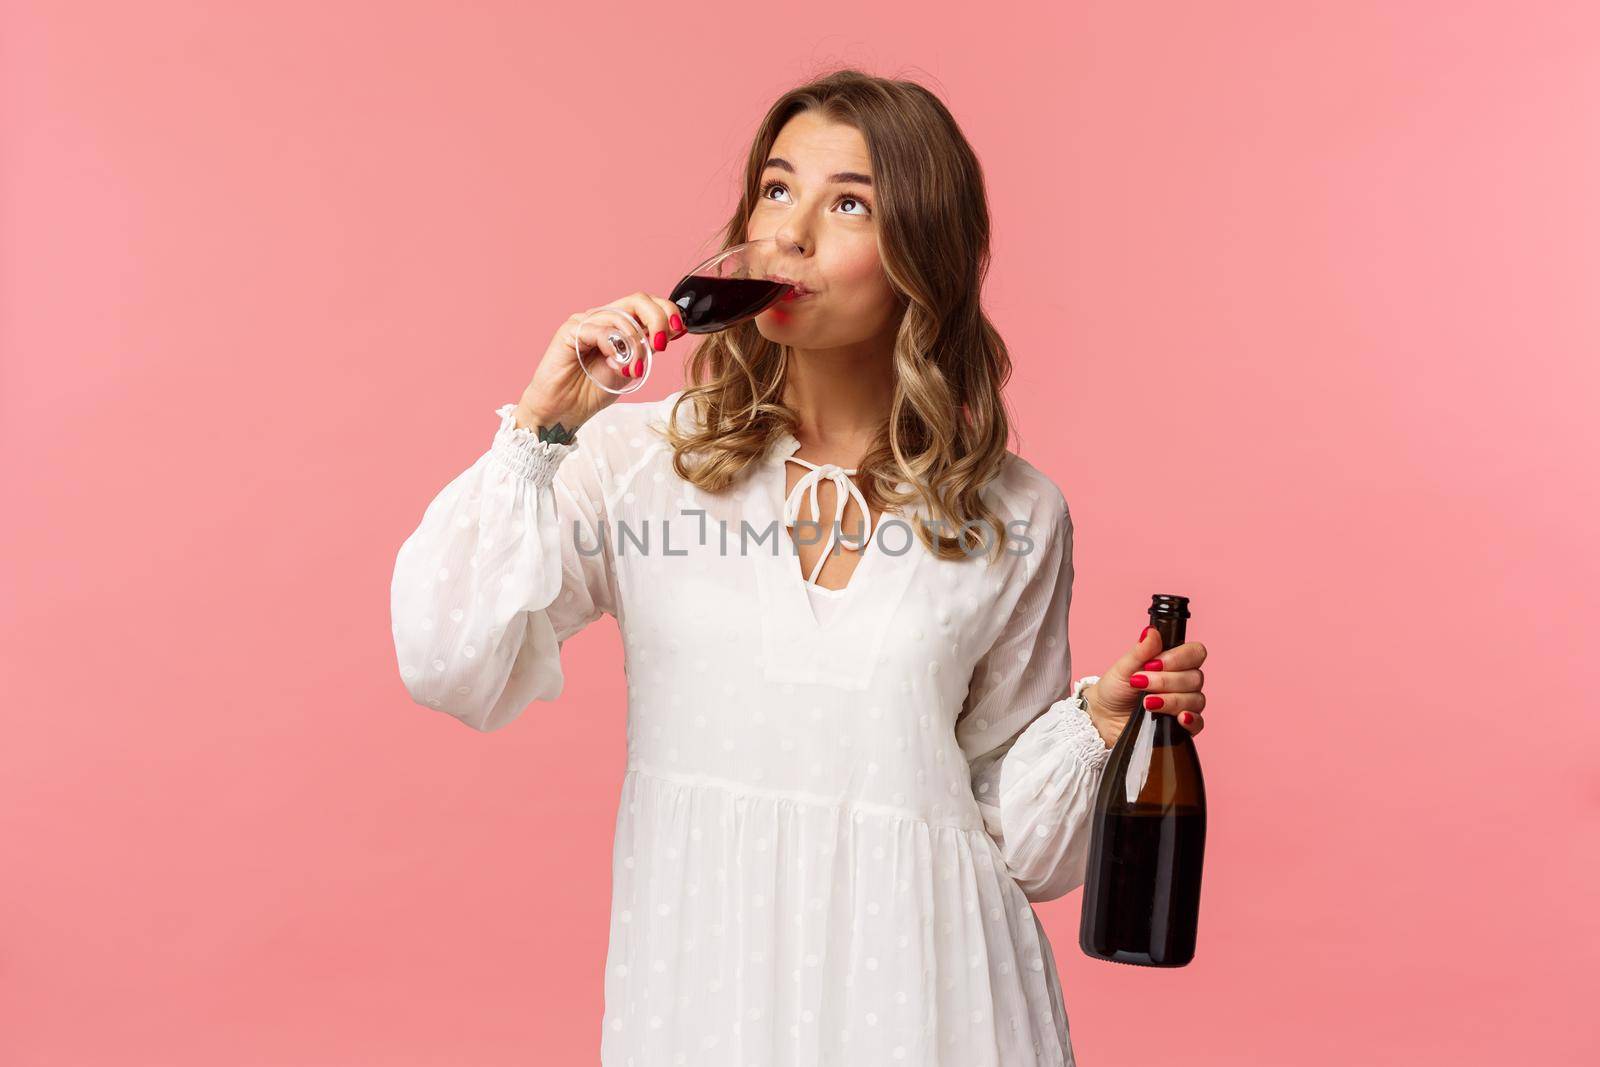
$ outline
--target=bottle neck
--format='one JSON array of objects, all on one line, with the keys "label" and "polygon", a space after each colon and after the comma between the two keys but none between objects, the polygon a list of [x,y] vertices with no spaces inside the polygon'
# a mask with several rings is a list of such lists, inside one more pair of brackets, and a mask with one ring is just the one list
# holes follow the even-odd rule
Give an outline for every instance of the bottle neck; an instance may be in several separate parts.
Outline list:
[{"label": "bottle neck", "polygon": [[1161,616],[1152,614],[1149,624],[1161,634],[1163,651],[1169,650],[1185,642],[1186,618],[1181,617]]},{"label": "bottle neck", "polygon": [[[1174,715],[1158,712],[1153,712],[1143,708],[1141,697],[1140,711],[1152,716],[1154,727],[1153,742],[1158,748],[1188,742],[1191,736],[1188,730],[1180,725]],[[1185,643],[1186,618],[1179,616],[1159,615],[1153,612],[1150,617],[1150,625],[1160,633],[1163,652]]]}]

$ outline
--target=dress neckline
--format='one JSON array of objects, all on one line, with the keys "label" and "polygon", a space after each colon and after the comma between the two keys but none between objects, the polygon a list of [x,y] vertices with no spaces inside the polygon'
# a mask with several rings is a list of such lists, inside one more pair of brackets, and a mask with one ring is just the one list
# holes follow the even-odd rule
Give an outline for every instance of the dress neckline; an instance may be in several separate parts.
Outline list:
[{"label": "dress neckline", "polygon": [[[793,454],[800,448],[800,441],[788,430],[779,430],[771,440],[766,457],[766,463],[781,466],[791,458],[810,466],[810,462]],[[909,492],[912,488],[911,483],[902,480],[897,485],[897,491],[902,493]],[[852,474],[856,473],[856,468],[848,468],[848,472]]]},{"label": "dress neckline", "polygon": [[[814,590],[838,600],[858,600],[858,588],[882,562],[873,558],[884,554],[879,537],[888,514],[880,515],[875,522],[863,501],[857,501],[867,519],[864,532],[845,541],[853,547],[864,540],[866,547],[844,588],[834,589],[820,586],[812,579],[828,556],[827,550],[821,555],[809,578],[795,564],[799,558],[793,540],[789,538],[790,552],[778,553],[789,581],[800,595],[800,604],[808,618],[816,625],[807,590]],[[787,537],[791,499],[796,503],[806,492],[803,484],[819,467],[830,467],[845,480],[851,493],[860,493],[851,478],[859,469],[817,464],[793,454],[800,448],[800,441],[788,429],[779,429],[771,440],[765,463],[777,469],[773,472],[774,500]],[[792,491],[787,488],[787,464],[790,459],[812,469]],[[911,490],[910,482],[900,481],[897,487],[901,493]],[[914,504],[903,509],[907,517],[915,508]]]},{"label": "dress neckline", "polygon": [[[874,522],[865,497],[851,476],[857,473],[856,468],[844,468],[832,463],[816,464],[797,456],[787,455],[784,461],[798,463],[809,469],[787,493],[784,509],[784,526],[790,530],[799,522],[800,506],[809,493],[810,510],[816,522],[822,522],[818,493],[819,485],[826,480],[834,485],[836,500],[835,512],[827,527],[827,538],[806,580],[808,585],[816,585],[818,575],[833,551],[835,544],[844,545],[857,552],[864,552],[872,540]],[[851,499],[855,500],[864,519],[859,534],[845,536],[842,526],[844,514]],[[859,568],[866,558],[863,554],[843,588],[829,591],[842,593],[849,589]]]}]

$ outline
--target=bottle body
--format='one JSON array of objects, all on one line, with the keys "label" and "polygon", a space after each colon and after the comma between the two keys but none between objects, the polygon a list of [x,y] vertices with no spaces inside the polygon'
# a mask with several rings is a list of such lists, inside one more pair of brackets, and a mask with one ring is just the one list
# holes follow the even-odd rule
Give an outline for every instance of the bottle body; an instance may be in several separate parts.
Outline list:
[{"label": "bottle body", "polygon": [[[1092,817],[1092,831],[1080,921],[1080,948],[1091,957],[1143,966],[1174,967],[1189,964],[1195,953],[1206,822],[1203,779],[1193,738],[1173,717],[1140,708],[1134,712],[1108,757]],[[1157,595],[1151,609],[1151,624],[1161,631],[1164,649],[1184,643],[1188,598]]]}]

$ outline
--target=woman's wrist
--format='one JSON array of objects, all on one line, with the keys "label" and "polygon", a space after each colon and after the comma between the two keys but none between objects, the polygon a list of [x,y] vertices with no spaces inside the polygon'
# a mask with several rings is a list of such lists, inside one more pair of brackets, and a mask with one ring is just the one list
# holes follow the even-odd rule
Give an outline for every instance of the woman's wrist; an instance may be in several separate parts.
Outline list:
[{"label": "woman's wrist", "polygon": [[518,404],[514,412],[517,426],[522,429],[531,430],[539,440],[548,440],[560,443],[571,443],[572,438],[584,420],[574,412],[558,413],[530,407],[524,404]]},{"label": "woman's wrist", "polygon": [[1081,694],[1088,715],[1102,739],[1108,747],[1113,747],[1120,734],[1123,724],[1107,716],[1098,708],[1095,698],[1097,682],[1084,688]]}]

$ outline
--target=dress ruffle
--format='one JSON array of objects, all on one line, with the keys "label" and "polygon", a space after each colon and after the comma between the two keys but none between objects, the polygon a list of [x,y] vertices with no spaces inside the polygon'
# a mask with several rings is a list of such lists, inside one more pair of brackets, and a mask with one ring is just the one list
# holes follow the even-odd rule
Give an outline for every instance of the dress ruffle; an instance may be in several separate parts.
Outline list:
[{"label": "dress ruffle", "polygon": [[991,839],[981,831],[716,784],[634,763],[625,777],[613,866],[613,916],[607,966],[601,1061],[722,1065],[769,1063],[776,1048],[790,1064],[982,1064],[1005,1067],[1064,1064],[1067,1033],[1051,950],[1028,901],[1004,870]]},{"label": "dress ruffle", "polygon": [[579,447],[577,440],[567,443],[540,440],[534,431],[516,424],[515,405],[507,403],[494,411],[501,421],[491,444],[491,453],[506,469],[541,486],[549,486],[554,480],[556,471],[565,457]]}]

